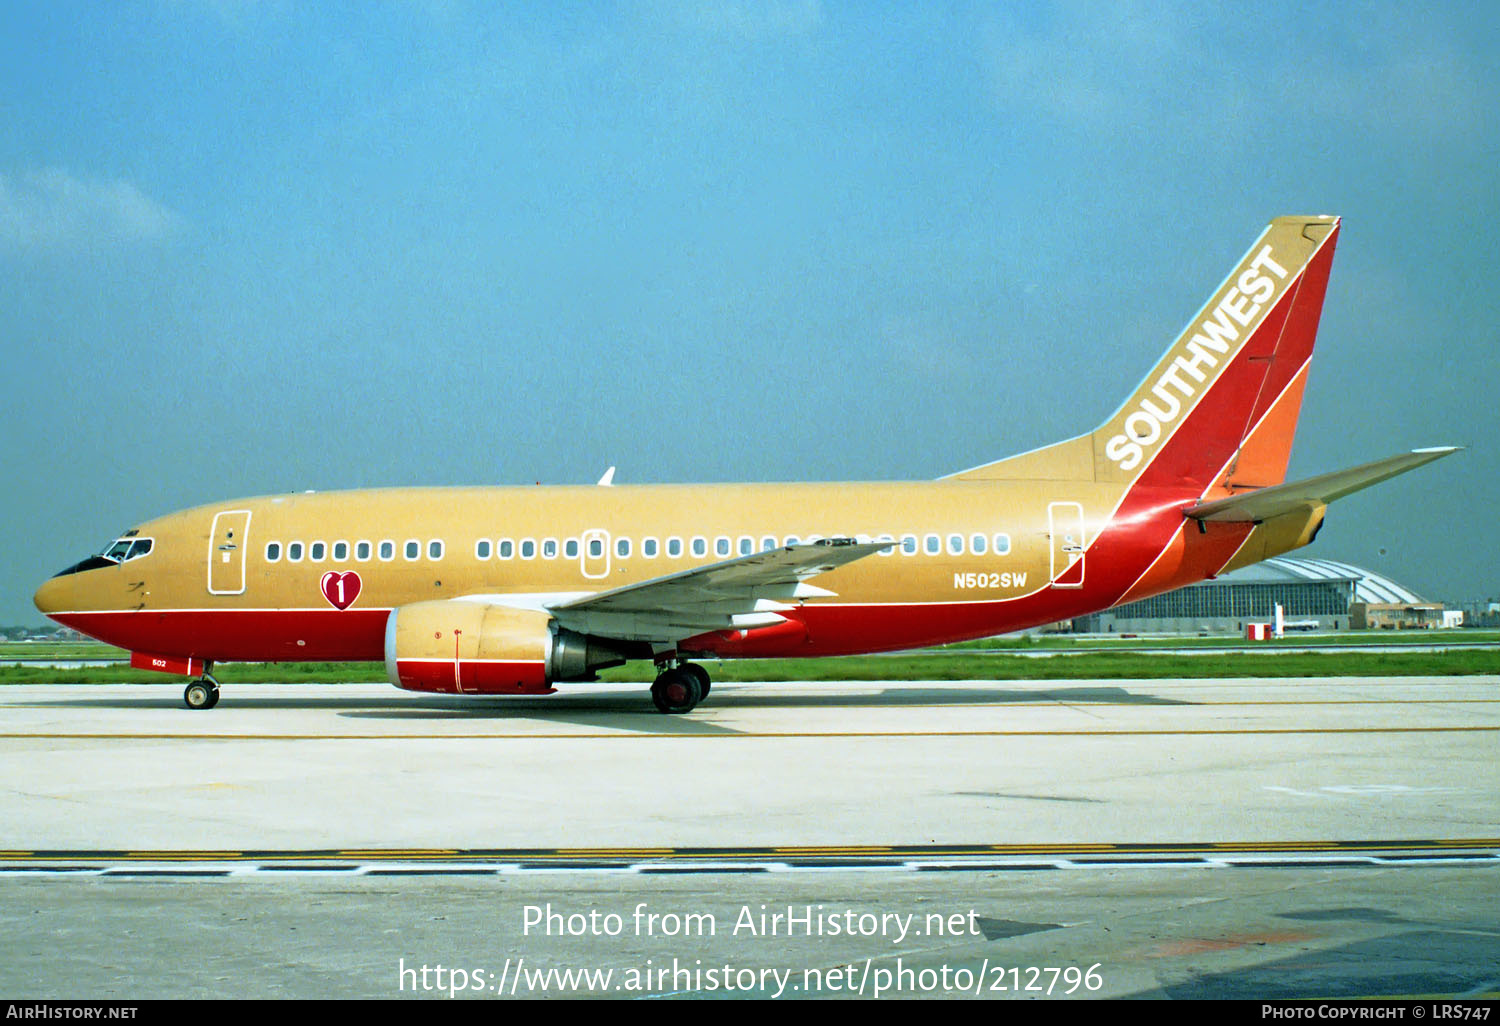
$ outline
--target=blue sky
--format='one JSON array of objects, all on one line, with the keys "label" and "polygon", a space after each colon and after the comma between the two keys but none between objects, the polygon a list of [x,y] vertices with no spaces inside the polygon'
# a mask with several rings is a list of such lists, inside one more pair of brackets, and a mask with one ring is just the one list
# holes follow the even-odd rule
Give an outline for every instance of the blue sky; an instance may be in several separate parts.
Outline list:
[{"label": "blue sky", "polygon": [[1500,506],[1496,400],[1500,186],[1500,16],[1491,4],[836,4],[817,1],[497,4],[459,0],[338,5],[218,0],[0,6],[0,334],[5,370],[0,623],[40,621],[28,600],[37,582],[139,520],[182,507],[263,492],[386,485],[587,482],[617,463],[619,482],[924,478],[1089,430],[1115,409],[1272,215],[1335,212],[1345,219],[1291,471],[1304,476],[1428,444],[1470,444],[1467,452],[1338,504],[1311,554],[1363,563],[1440,599],[1500,595],[1489,513]]}]

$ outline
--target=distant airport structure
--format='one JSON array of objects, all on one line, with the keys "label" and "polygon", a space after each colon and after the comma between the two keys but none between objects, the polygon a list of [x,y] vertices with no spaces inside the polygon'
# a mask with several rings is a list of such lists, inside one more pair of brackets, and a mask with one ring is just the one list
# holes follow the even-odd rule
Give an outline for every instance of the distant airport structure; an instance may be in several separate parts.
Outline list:
[{"label": "distant airport structure", "polygon": [[1244,635],[1251,624],[1274,622],[1277,604],[1281,606],[1285,630],[1334,631],[1371,628],[1418,629],[1455,626],[1453,615],[1446,616],[1443,604],[1428,601],[1389,578],[1366,569],[1332,560],[1277,557],[1196,584],[1073,620],[1075,633],[1220,633]]}]

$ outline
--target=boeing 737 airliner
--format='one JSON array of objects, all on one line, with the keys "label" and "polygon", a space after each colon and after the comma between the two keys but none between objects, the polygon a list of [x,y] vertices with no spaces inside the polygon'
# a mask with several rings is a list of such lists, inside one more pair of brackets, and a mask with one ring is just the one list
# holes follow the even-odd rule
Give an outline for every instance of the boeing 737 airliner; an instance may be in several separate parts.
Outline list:
[{"label": "boeing 737 airliner", "polygon": [[555,683],[595,680],[598,669],[650,658],[660,670],[650,692],[662,713],[689,712],[710,690],[702,658],[819,656],[903,649],[983,637],[1066,619],[1174,589],[1309,544],[1321,527],[1330,501],[1455,451],[1424,449],[1292,484],[1283,484],[1339,228],[1336,217],[1275,218],[1118,412],[1092,432],[1045,448],[929,481],[890,483],[402,489],[282,495],[211,504],[146,522],[42,585],[34,602],[52,620],[132,652],[131,665],[189,676],[185,703],[200,710],[217,704],[216,661],[384,660],[392,683],[408,690],[478,695],[551,693]]}]

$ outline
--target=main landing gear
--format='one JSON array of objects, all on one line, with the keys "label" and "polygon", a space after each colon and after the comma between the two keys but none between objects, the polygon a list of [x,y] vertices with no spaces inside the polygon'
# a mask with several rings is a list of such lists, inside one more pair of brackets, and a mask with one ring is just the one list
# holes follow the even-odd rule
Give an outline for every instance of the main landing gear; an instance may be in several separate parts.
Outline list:
[{"label": "main landing gear", "polygon": [[709,694],[711,685],[709,675],[702,667],[692,663],[680,663],[674,666],[669,663],[660,665],[665,667],[656,679],[651,688],[652,700],[662,714],[678,714],[690,712],[697,704]]},{"label": "main landing gear", "polygon": [[188,709],[197,710],[204,710],[211,709],[218,703],[220,695],[219,682],[205,671],[203,677],[188,684],[184,693],[184,701]]}]

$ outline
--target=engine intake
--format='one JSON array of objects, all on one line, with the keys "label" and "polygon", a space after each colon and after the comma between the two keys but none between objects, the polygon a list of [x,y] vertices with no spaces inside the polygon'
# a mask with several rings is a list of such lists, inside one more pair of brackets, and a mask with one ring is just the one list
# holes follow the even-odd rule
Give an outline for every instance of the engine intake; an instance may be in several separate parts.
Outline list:
[{"label": "engine intake", "polygon": [[397,608],[390,613],[385,634],[385,658],[389,680],[398,687],[414,691],[475,694],[548,694],[554,681],[596,680],[594,670],[624,663],[627,655],[611,643],[561,628],[546,613],[473,602],[448,600],[416,603]]}]

